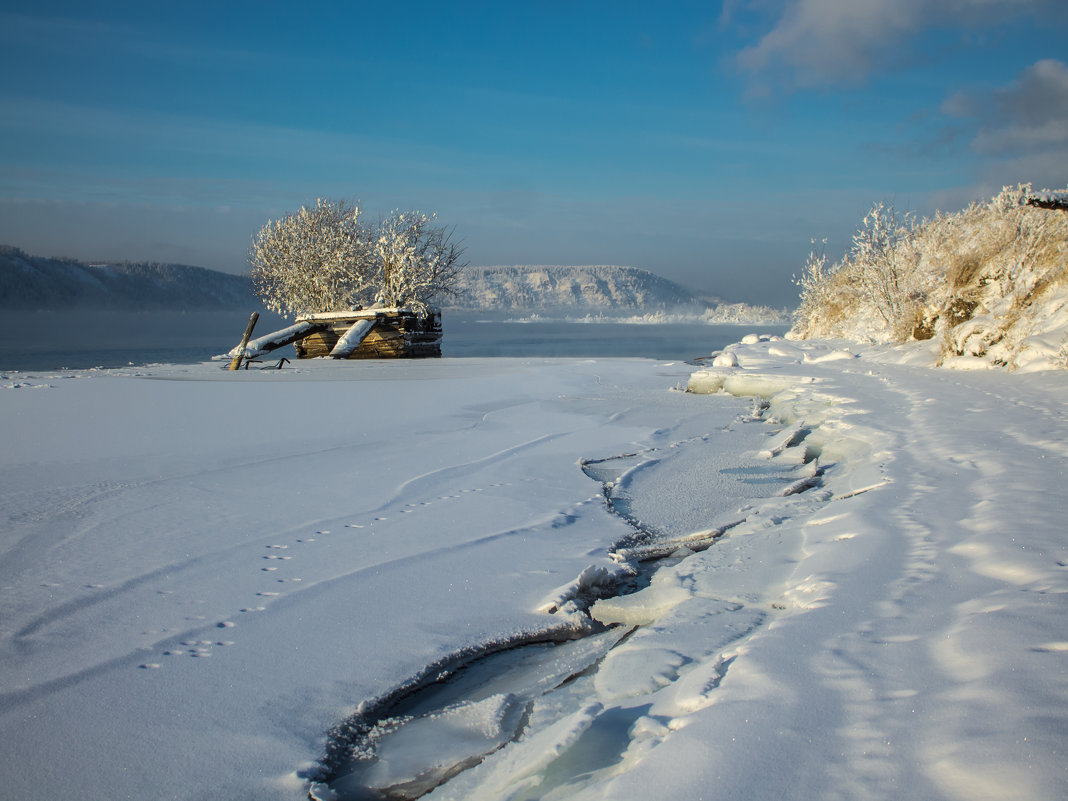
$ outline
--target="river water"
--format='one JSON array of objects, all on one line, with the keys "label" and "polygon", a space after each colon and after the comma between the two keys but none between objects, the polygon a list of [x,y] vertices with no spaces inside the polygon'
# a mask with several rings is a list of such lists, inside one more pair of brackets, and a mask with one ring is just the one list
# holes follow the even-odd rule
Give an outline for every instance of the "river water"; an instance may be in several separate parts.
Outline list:
[{"label": "river water", "polygon": [[[39,370],[80,369],[161,363],[198,363],[224,353],[238,343],[249,316],[243,311],[182,312],[142,312],[77,311],[73,312],[5,312],[0,318],[0,370]],[[701,323],[647,324],[483,321],[447,313],[443,317],[443,356],[450,357],[639,357],[687,360],[708,355],[749,333],[784,334],[786,325],[712,325]],[[255,331],[260,336],[289,324],[277,315],[263,313]],[[292,359],[291,347],[277,352]]]}]

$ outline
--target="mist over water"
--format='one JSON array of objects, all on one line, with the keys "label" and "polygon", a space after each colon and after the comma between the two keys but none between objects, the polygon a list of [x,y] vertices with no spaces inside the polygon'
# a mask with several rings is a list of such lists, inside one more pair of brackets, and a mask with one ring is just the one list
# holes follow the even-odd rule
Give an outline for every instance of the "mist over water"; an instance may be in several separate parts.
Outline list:
[{"label": "mist over water", "polygon": [[[247,311],[176,312],[124,312],[81,310],[68,312],[5,312],[0,319],[0,370],[39,370],[80,369],[161,363],[198,363],[227,352],[238,343],[248,321]],[[650,324],[480,321],[465,319],[462,314],[446,312],[443,318],[443,354],[446,358],[477,357],[638,357],[685,360],[707,355],[751,332],[783,335],[788,326],[755,324],[733,325],[711,325],[700,323]],[[289,324],[278,315],[263,311],[253,336],[267,334]],[[277,357],[294,358],[293,348],[288,346],[277,351]]]}]

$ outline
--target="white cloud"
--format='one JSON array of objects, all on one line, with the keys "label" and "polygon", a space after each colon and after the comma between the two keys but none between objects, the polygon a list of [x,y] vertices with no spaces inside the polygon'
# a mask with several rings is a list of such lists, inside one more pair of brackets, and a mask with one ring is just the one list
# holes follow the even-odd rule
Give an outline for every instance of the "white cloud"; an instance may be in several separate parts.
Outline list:
[{"label": "white cloud", "polygon": [[863,83],[871,73],[910,61],[914,55],[907,46],[910,38],[926,29],[945,26],[960,28],[983,25],[1019,12],[1022,7],[1045,5],[1041,0],[786,0],[774,27],[756,44],[741,51],[738,56],[738,66],[760,82],[772,79],[789,87],[812,88],[830,85],[850,85]]},{"label": "white cloud", "polygon": [[954,126],[968,126],[965,134],[971,149],[980,159],[977,165],[976,182],[971,185],[948,190],[931,198],[932,206],[943,209],[958,208],[968,201],[989,198],[1002,186],[1030,182],[1037,188],[1059,188],[1068,185],[1068,66],[1062,61],[1047,59],[1036,62],[1008,84],[957,93],[944,101],[941,109],[944,114],[957,118]]},{"label": "white cloud", "polygon": [[974,120],[979,126],[970,146],[979,154],[999,156],[1014,156],[1052,150],[1068,154],[1068,64],[1048,58],[1032,65],[1009,85],[985,90],[958,93],[943,102],[942,112],[952,116]]}]

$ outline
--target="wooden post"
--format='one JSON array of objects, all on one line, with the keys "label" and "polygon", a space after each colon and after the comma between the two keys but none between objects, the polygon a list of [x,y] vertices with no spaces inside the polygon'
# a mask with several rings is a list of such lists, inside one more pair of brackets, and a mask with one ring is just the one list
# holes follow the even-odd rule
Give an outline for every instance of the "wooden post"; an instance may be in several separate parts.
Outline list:
[{"label": "wooden post", "polygon": [[231,362],[228,369],[232,371],[238,370],[245,353],[245,349],[250,339],[259,316],[257,312],[252,312],[247,326],[238,349],[238,353]]}]

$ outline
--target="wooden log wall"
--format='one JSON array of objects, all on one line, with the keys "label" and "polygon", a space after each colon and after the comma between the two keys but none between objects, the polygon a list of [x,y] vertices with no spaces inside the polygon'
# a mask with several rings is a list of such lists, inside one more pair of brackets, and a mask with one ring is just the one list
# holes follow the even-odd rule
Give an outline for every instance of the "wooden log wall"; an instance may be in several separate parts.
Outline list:
[{"label": "wooden log wall", "polygon": [[[419,317],[409,312],[378,314],[375,326],[354,351],[346,358],[353,359],[419,358],[440,357],[442,332],[440,312],[435,310],[425,317]],[[298,358],[312,358],[329,356],[338,341],[352,325],[353,319],[334,321],[326,328],[294,343]]]}]

